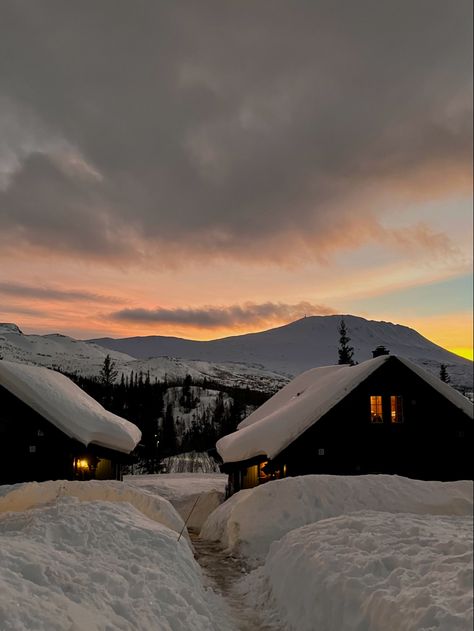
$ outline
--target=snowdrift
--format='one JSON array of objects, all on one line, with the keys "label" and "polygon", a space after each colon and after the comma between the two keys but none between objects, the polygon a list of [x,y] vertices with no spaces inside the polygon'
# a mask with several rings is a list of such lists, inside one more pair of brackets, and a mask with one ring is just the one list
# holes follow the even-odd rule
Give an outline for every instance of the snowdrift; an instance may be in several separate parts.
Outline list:
[{"label": "snowdrift", "polygon": [[320,628],[329,631],[435,631],[471,631],[473,623],[472,598],[472,518],[431,515],[414,515],[377,512],[365,512],[329,519],[294,530],[272,545],[264,566],[247,578],[244,588],[256,608],[276,606],[284,628],[290,631],[313,631]]},{"label": "snowdrift", "polygon": [[271,544],[292,530],[311,523],[361,510],[373,510],[394,513],[407,513],[441,515],[471,515],[473,507],[472,494],[473,486],[471,481],[448,482],[422,481],[388,475],[346,476],[313,475],[282,479],[235,494],[210,515],[203,526],[200,536],[213,540],[219,540],[230,550],[239,552],[256,562],[263,561]]},{"label": "snowdrift", "polygon": [[227,476],[222,474],[202,474],[176,473],[174,474],[166,474],[135,476],[126,476],[125,479],[128,484],[137,488],[145,489],[151,493],[157,494],[169,500],[173,506],[185,521],[191,515],[187,523],[188,528],[198,532],[209,515],[222,503],[224,499]]},{"label": "snowdrift", "polygon": [[73,497],[81,501],[89,501],[98,500],[110,502],[126,502],[130,504],[148,518],[165,526],[177,532],[181,531],[183,524],[182,520],[168,500],[144,489],[136,488],[118,481],[90,481],[86,482],[72,481],[50,481],[39,483],[35,482],[20,484],[0,486],[0,515],[8,511],[21,512],[29,509],[47,504],[53,504],[61,497]]},{"label": "snowdrift", "polygon": [[[20,512],[5,512],[0,515],[0,629],[20,631],[148,631],[155,629],[162,631],[219,631],[226,628],[221,621],[216,623],[208,593],[203,586],[201,573],[186,539],[177,540],[176,532],[163,524],[150,519],[125,501],[116,502],[117,494],[114,501],[80,501],[78,497],[59,496],[52,504]],[[17,510],[21,505],[21,488],[16,494],[15,489],[4,497],[17,500]],[[92,487],[86,491],[91,493],[97,489]],[[179,517],[175,515],[174,522],[179,523]],[[79,495],[78,486],[74,491]]]}]

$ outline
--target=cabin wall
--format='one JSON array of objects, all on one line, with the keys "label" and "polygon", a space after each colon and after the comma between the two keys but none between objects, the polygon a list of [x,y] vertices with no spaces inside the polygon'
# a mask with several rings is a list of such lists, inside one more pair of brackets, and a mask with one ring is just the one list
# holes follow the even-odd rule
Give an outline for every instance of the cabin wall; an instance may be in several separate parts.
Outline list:
[{"label": "cabin wall", "polygon": [[73,455],[68,446],[69,439],[61,432],[33,410],[5,389],[0,386],[0,484],[28,481],[42,481],[52,479],[73,479]]},{"label": "cabin wall", "polygon": [[[102,458],[96,449],[90,449],[68,437],[31,408],[0,385],[0,484],[10,484],[19,482],[42,481],[57,479],[89,479],[93,477],[101,479],[118,478],[120,473],[117,469],[118,465],[108,454],[106,458]],[[88,468],[80,469],[77,465],[82,458],[97,465],[96,469],[92,471]]]},{"label": "cabin wall", "polygon": [[[301,475],[311,473],[348,474],[388,473],[421,479],[452,480],[472,478],[469,452],[472,436],[472,421],[435,390],[399,362],[395,361],[385,364],[307,431],[276,459],[287,465],[287,475]],[[383,402],[383,423],[372,423],[370,417],[370,395],[381,395]],[[394,394],[402,397],[403,423],[392,423],[390,417],[390,398]]]}]

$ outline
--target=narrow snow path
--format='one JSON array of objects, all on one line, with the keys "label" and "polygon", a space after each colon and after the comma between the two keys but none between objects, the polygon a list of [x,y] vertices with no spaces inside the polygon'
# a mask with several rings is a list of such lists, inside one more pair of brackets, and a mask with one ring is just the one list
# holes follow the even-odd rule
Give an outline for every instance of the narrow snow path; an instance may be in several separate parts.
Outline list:
[{"label": "narrow snow path", "polygon": [[283,631],[279,628],[261,619],[260,613],[246,606],[241,596],[236,589],[236,584],[246,571],[242,559],[228,554],[223,550],[219,543],[199,538],[196,534],[191,531],[190,535],[194,548],[195,558],[201,567],[210,587],[223,598],[228,608],[229,620],[235,631]]}]

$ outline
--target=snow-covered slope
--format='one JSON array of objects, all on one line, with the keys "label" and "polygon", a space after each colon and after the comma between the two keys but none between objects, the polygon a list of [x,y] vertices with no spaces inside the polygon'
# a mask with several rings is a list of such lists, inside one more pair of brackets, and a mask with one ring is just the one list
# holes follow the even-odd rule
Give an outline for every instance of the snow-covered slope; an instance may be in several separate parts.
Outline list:
[{"label": "snow-covered slope", "polygon": [[128,377],[132,372],[150,374],[151,379],[172,381],[184,379],[186,375],[190,375],[194,381],[211,380],[228,386],[243,387],[264,391],[274,391],[289,381],[287,377],[257,365],[250,365],[231,361],[219,364],[202,361],[192,361],[163,356],[144,360],[89,342],[74,339],[60,334],[40,335],[24,335],[17,325],[8,323],[4,324],[0,323],[0,357],[9,361],[39,365],[47,367],[57,367],[63,371],[88,376],[98,375],[107,354],[111,355],[120,376],[121,372]]},{"label": "snow-covered slope", "polygon": [[[301,319],[284,326],[257,333],[242,335],[203,342],[163,336],[137,337],[118,339],[104,338],[91,341],[110,349],[137,357],[167,355],[179,358],[189,358],[215,362],[237,361],[252,364],[260,364],[269,370],[294,375],[313,367],[331,365],[337,360],[338,330],[341,315],[327,316],[313,316]],[[394,354],[411,360],[438,375],[441,362],[446,364],[453,383],[457,385],[472,386],[473,364],[431,342],[409,327],[386,322],[373,321],[350,315],[344,317],[354,351],[355,361],[362,362],[372,357],[371,350],[380,345],[384,345]]]},{"label": "snow-covered slope", "polygon": [[0,323],[0,355],[6,360],[23,363],[29,363],[51,367],[56,366],[67,372],[77,372],[81,374],[98,374],[108,353],[117,364],[126,363],[135,359],[128,355],[60,334],[38,335],[24,335],[17,325],[9,323]]}]

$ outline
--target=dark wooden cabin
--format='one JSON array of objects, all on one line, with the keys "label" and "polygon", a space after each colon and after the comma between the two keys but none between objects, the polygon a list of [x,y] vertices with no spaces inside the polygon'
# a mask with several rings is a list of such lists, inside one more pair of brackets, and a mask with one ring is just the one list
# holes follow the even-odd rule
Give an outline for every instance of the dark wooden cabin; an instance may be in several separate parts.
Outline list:
[{"label": "dark wooden cabin", "polygon": [[[381,473],[396,474],[419,479],[449,481],[472,478],[471,452],[472,438],[472,404],[457,391],[408,361],[394,356],[386,356],[364,362],[367,366],[372,362],[374,369],[370,371],[371,366],[342,367],[343,373],[335,369],[326,379],[322,397],[338,392],[338,381],[344,373],[345,380],[355,369],[367,373],[363,380],[356,380],[335,397],[337,402],[310,423],[308,427],[289,444],[269,458],[261,443],[262,432],[255,432],[254,456],[242,461],[226,461],[230,444],[241,430],[221,439],[217,446],[223,460],[222,471],[229,473],[229,493],[282,477],[310,474],[331,474],[352,475]],[[286,405],[289,430],[291,434],[292,414],[298,415],[298,410]],[[325,376],[324,368],[315,370],[314,379]],[[314,400],[315,410],[320,406],[316,396]],[[251,416],[247,420],[247,427],[252,427]],[[244,441],[249,442],[249,429]],[[291,395],[291,382],[287,387]]]},{"label": "dark wooden cabin", "polygon": [[[113,448],[115,440],[111,439],[111,446],[83,442],[69,435],[55,425],[48,416],[48,410],[40,412],[24,401],[20,395],[14,393],[4,385],[0,386],[0,484],[34,481],[42,481],[58,479],[75,480],[104,479],[121,479],[121,466],[135,460],[129,453]],[[3,370],[9,362],[0,362]],[[45,371],[45,367],[35,369]],[[62,374],[60,379],[67,379]],[[31,370],[36,367],[27,367]],[[0,370],[0,383],[2,375]],[[86,396],[81,390],[82,396]]]}]

